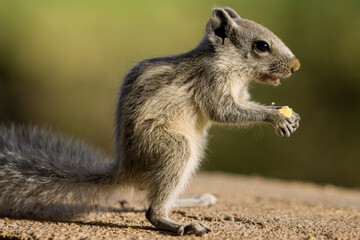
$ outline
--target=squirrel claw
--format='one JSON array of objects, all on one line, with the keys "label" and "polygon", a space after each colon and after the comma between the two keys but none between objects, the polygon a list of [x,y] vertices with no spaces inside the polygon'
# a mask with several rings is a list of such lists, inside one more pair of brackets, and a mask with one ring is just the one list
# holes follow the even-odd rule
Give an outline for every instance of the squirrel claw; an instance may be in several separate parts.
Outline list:
[{"label": "squirrel claw", "polygon": [[209,232],[211,232],[211,229],[204,224],[200,222],[198,223],[193,223],[185,224],[179,227],[177,234],[180,235],[188,234],[192,234],[192,233],[196,235],[197,236],[201,236]]}]

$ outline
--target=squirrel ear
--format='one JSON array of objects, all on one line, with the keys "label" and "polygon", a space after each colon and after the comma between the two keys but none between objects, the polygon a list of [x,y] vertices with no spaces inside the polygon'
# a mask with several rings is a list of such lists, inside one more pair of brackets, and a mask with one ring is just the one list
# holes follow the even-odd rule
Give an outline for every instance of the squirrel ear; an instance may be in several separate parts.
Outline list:
[{"label": "squirrel ear", "polygon": [[227,38],[229,34],[230,29],[234,27],[236,24],[233,20],[231,16],[235,13],[237,17],[238,15],[234,12],[230,10],[231,14],[230,16],[228,12],[229,9],[223,9],[215,8],[212,13],[212,15],[206,26],[206,32],[209,37],[209,39],[213,41],[218,42],[221,40],[223,45],[226,37]]},{"label": "squirrel ear", "polygon": [[236,19],[241,19],[241,17],[232,9],[227,7],[223,9],[228,13],[231,18]]}]

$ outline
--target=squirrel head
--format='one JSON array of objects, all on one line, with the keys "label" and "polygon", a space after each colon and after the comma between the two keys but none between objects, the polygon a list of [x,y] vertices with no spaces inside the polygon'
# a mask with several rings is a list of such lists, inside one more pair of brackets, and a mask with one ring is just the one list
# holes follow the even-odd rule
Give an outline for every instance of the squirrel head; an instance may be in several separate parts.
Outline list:
[{"label": "squirrel head", "polygon": [[289,49],[276,35],[266,28],[261,25],[249,20],[241,18],[235,11],[230,8],[214,8],[212,15],[206,26],[206,33],[208,40],[212,45],[219,60],[219,65],[232,70],[239,70],[242,74],[246,74],[245,79],[254,80],[263,83],[270,84],[275,86],[280,84],[279,78],[286,78],[299,69],[300,63],[294,55]]}]

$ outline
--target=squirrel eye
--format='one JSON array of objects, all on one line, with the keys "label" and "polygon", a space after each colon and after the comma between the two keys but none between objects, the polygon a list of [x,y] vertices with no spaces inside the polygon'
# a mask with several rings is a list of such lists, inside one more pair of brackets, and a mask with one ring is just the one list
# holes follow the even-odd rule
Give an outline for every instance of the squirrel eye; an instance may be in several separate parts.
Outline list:
[{"label": "squirrel eye", "polygon": [[260,41],[255,41],[254,44],[255,48],[260,51],[263,52],[270,52],[270,47],[268,43],[264,41],[258,40]]}]

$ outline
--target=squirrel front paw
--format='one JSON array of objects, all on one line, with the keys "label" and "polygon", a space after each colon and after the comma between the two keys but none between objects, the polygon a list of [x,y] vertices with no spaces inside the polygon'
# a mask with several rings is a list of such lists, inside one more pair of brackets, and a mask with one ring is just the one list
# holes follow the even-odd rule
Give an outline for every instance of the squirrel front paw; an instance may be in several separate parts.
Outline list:
[{"label": "squirrel front paw", "polygon": [[270,123],[273,125],[278,136],[285,136],[289,137],[292,133],[296,131],[296,130],[299,126],[300,116],[295,112],[293,110],[291,116],[288,117],[279,111],[280,107],[270,106],[271,112],[269,118]]}]

